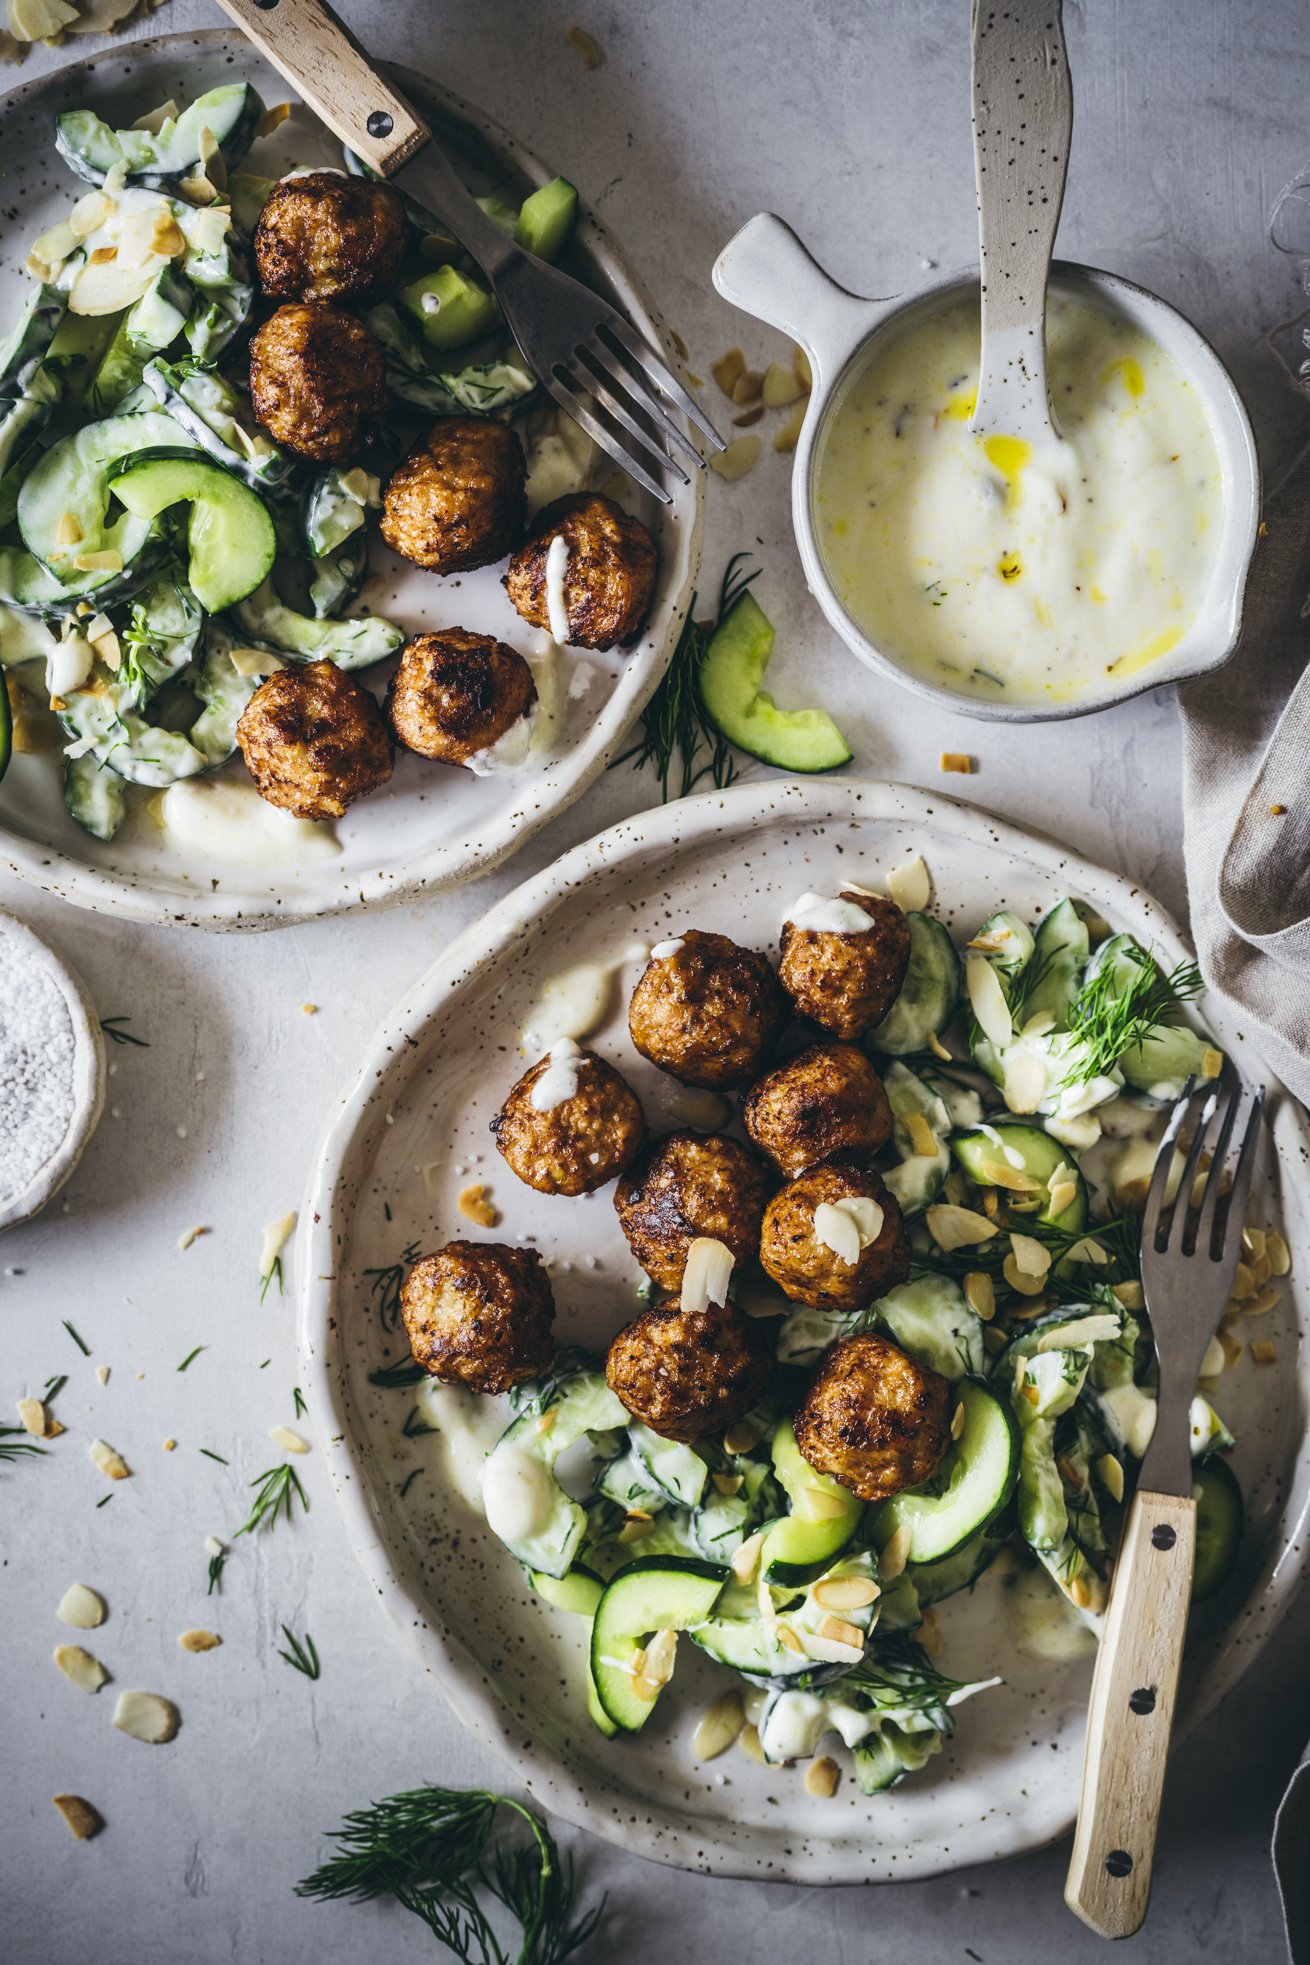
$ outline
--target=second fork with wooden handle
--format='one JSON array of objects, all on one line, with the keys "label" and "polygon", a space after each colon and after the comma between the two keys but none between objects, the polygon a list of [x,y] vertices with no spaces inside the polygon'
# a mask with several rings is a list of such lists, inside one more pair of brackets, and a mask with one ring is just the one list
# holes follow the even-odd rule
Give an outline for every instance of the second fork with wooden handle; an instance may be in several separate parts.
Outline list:
[{"label": "second fork with wooden handle", "polygon": [[[1260,1133],[1262,1090],[1208,1082],[1186,1093],[1174,1108],[1157,1156],[1142,1223],[1142,1283],[1159,1365],[1157,1420],[1125,1522],[1092,1684],[1079,1813],[1065,1895],[1069,1907],[1102,1936],[1123,1938],[1138,1929],[1146,1915],[1167,1755],[1189,1610],[1195,1556],[1196,1520],[1189,1432],[1189,1409],[1205,1349],[1218,1326],[1233,1284]],[[1184,1141],[1187,1146],[1180,1173],[1175,1163]]]},{"label": "second fork with wooden handle", "polygon": [[725,447],[710,421],[659,356],[619,313],[583,284],[517,245],[483,212],[438,147],[428,126],[393,84],[381,74],[324,0],[218,0],[229,15],[318,115],[373,171],[396,181],[450,230],[485,272],[527,365],[545,389],[623,469],[663,504],[672,502],[665,477],[688,483],[674,446],[701,467],[706,460],[672,411],[699,429],[715,450]]}]

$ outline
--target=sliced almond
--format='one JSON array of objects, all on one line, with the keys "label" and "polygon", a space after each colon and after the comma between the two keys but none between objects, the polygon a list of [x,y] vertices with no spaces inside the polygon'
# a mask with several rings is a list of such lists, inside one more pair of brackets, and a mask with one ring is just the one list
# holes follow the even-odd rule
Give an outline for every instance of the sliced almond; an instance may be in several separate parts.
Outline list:
[{"label": "sliced almond", "polygon": [[985,1180],[1008,1191],[1023,1194],[1040,1193],[1044,1191],[1043,1184],[1023,1171],[1014,1168],[1006,1162],[991,1158],[982,1158],[979,1163],[981,1172]]},{"label": "sliced almond", "polygon": [[600,65],[603,57],[599,46],[592,36],[579,26],[574,25],[567,29],[565,37],[580,57],[586,70],[592,71]]},{"label": "sliced almond", "polygon": [[1256,1281],[1251,1268],[1246,1261],[1239,1260],[1236,1266],[1233,1282],[1230,1291],[1230,1297],[1240,1303],[1254,1296],[1256,1292]]},{"label": "sliced almond", "polygon": [[291,114],[291,104],[285,101],[270,106],[261,117],[256,126],[256,138],[263,138],[273,133]]},{"label": "sliced almond", "polygon": [[743,1477],[739,1475],[730,1475],[719,1472],[715,1472],[711,1477],[713,1485],[719,1493],[729,1497],[738,1493],[743,1485]]},{"label": "sliced almond", "polygon": [[942,752],[940,759],[940,768],[943,773],[968,775],[974,772],[974,760],[969,754],[950,752]]},{"label": "sliced almond", "polygon": [[831,1798],[836,1792],[840,1777],[840,1770],[837,1763],[829,1756],[819,1756],[809,1763],[804,1778],[804,1786],[808,1793],[819,1798]]},{"label": "sliced almond", "polygon": [[806,393],[800,380],[793,369],[775,361],[765,372],[762,383],[762,397],[764,405],[770,409],[779,409],[790,405]]},{"label": "sliced almond", "polygon": [[940,1061],[952,1062],[952,1054],[942,1042],[939,1036],[934,1032],[928,1032],[928,1044],[931,1051]]},{"label": "sliced almond", "polygon": [[269,1437],[286,1451],[293,1454],[303,1454],[309,1451],[309,1446],[302,1436],[289,1427],[280,1425],[269,1429]]},{"label": "sliced almond", "polygon": [[951,1440],[957,1441],[961,1438],[965,1429],[967,1415],[962,1401],[957,1403],[952,1414],[950,1429]]},{"label": "sliced almond", "polygon": [[1112,1293],[1124,1309],[1135,1312],[1144,1309],[1145,1305],[1143,1287],[1140,1281],[1129,1279],[1111,1286]]},{"label": "sliced almond", "polygon": [[121,644],[117,633],[111,627],[97,637],[88,637],[97,656],[104,665],[113,672],[117,672],[121,666]]},{"label": "sliced almond", "polygon": [[904,912],[921,912],[928,907],[931,895],[931,887],[928,869],[921,855],[917,854],[905,864],[891,871],[887,877],[888,892],[893,902]]},{"label": "sliced almond", "polygon": [[25,1433],[38,1438],[46,1436],[48,1424],[46,1409],[42,1401],[31,1397],[25,1397],[17,1400],[17,1411]]},{"label": "sliced almond", "polygon": [[149,111],[145,112],[129,126],[134,129],[147,132],[156,136],[160,134],[165,124],[176,120],[180,112],[178,104],[174,98],[170,98]]},{"label": "sliced almond", "polygon": [[1243,1306],[1246,1315],[1253,1316],[1265,1314],[1275,1308],[1281,1300],[1281,1292],[1271,1288],[1264,1288],[1258,1295]]},{"label": "sliced almond", "polygon": [[986,1272],[974,1271],[966,1273],[963,1282],[965,1296],[976,1315],[987,1324],[994,1318],[996,1309],[994,1285],[991,1277]]},{"label": "sliced almond", "polygon": [[707,1236],[697,1236],[691,1241],[683,1273],[680,1296],[680,1307],[684,1315],[702,1315],[711,1305],[720,1306],[726,1303],[735,1259],[732,1252],[721,1240]]},{"label": "sliced almond", "polygon": [[1265,1237],[1265,1253],[1271,1265],[1271,1274],[1278,1277],[1284,1277],[1291,1273],[1291,1257],[1288,1245],[1282,1234],[1276,1230],[1268,1230]]},{"label": "sliced almond", "polygon": [[820,1623],[818,1634],[829,1642],[853,1649],[863,1650],[865,1640],[863,1631],[849,1621],[829,1614]]},{"label": "sliced almond", "polygon": [[130,1477],[130,1469],[117,1450],[102,1440],[97,1438],[91,1442],[88,1451],[90,1456],[99,1469],[111,1480],[118,1481]]},{"label": "sliced almond", "polygon": [[739,1739],[745,1724],[744,1704],[740,1693],[731,1691],[724,1694],[708,1708],[699,1721],[693,1735],[692,1747],[696,1759],[703,1762],[719,1757]]},{"label": "sliced almond", "polygon": [[1199,1376],[1206,1378],[1217,1378],[1226,1368],[1224,1349],[1219,1338],[1216,1334],[1209,1339],[1199,1368]]},{"label": "sliced almond", "polygon": [[758,1764],[763,1765],[767,1764],[756,1725],[748,1723],[741,1729],[737,1743],[740,1748],[748,1757]]},{"label": "sliced almond", "polygon": [[65,1644],[54,1647],[53,1658],[56,1667],[70,1682],[85,1693],[94,1694],[108,1681],[109,1674],[99,1660],[80,1646]]},{"label": "sliced almond", "polygon": [[974,1015],[985,1036],[999,1050],[1012,1043],[1014,1033],[1011,1012],[996,971],[980,952],[970,950],[966,959],[966,989]]},{"label": "sliced almond", "polygon": [[711,373],[722,392],[731,399],[737,383],[746,370],[746,363],[743,351],[738,347],[733,347],[711,365]]},{"label": "sliced almond", "polygon": [[735,1580],[740,1585],[748,1585],[755,1576],[759,1563],[764,1536],[762,1532],[757,1532],[744,1540],[732,1557],[730,1566]]},{"label": "sliced almond", "polygon": [[1049,1072],[1045,1061],[1038,1053],[1023,1051],[1006,1060],[1004,1070],[1003,1093],[1007,1107],[1013,1113],[1024,1114],[1036,1112],[1047,1093],[1049,1082]]},{"label": "sliced almond", "polygon": [[1115,1502],[1122,1502],[1124,1494],[1124,1474],[1121,1462],[1112,1454],[1106,1453],[1100,1457],[1096,1463],[1096,1469],[1098,1476],[1106,1490]]},{"label": "sliced almond", "polygon": [[773,440],[773,449],[778,453],[789,454],[795,451],[801,434],[808,406],[808,398],[804,397],[795,404],[790,413],[775,433]]},{"label": "sliced almond", "polygon": [[661,1687],[671,1679],[675,1667],[678,1638],[678,1633],[671,1629],[661,1629],[655,1633],[647,1647],[643,1669],[643,1676]]},{"label": "sliced almond", "polygon": [[805,1655],[805,1647],[797,1633],[789,1625],[780,1624],[777,1629],[777,1637],[780,1644],[785,1648],[798,1655]]},{"label": "sliced almond", "polygon": [[618,1533],[618,1540],[626,1546],[639,1541],[651,1534],[654,1524],[650,1518],[634,1516],[627,1519]]},{"label": "sliced almond", "polygon": [[1054,1217],[1061,1214],[1077,1200],[1078,1189],[1074,1181],[1063,1181],[1049,1187],[1050,1199],[1050,1212]]},{"label": "sliced almond", "polygon": [[759,1440],[759,1430],[749,1419],[737,1422],[724,1433],[722,1443],[725,1451],[733,1456],[749,1452]]},{"label": "sliced almond", "polygon": [[178,1640],[180,1647],[190,1653],[204,1653],[221,1645],[222,1640],[219,1634],[201,1628],[192,1628],[181,1633]]},{"label": "sliced almond", "polygon": [[1251,1342],[1249,1348],[1253,1361],[1261,1365],[1270,1365],[1276,1362],[1278,1354],[1276,1346],[1271,1340],[1257,1340]]},{"label": "sliced almond", "polygon": [[798,345],[794,348],[793,364],[797,378],[807,395],[812,391],[813,383],[812,368],[808,357],[803,348]]},{"label": "sliced almond", "polygon": [[871,1578],[855,1575],[841,1577],[827,1577],[814,1584],[810,1592],[812,1599],[820,1608],[831,1611],[859,1609],[875,1601],[880,1593],[879,1587]]},{"label": "sliced almond", "polygon": [[737,482],[753,468],[760,456],[762,441],[758,435],[751,433],[733,440],[724,451],[713,456],[710,461],[710,468],[727,482]]},{"label": "sliced almond", "polygon": [[983,1337],[984,1348],[990,1353],[994,1355],[1005,1349],[1008,1339],[1003,1328],[993,1323],[984,1324]]},{"label": "sliced almond", "polygon": [[881,1552],[878,1563],[880,1576],[883,1582],[891,1582],[902,1574],[908,1560],[911,1543],[911,1530],[903,1524],[896,1529]]},{"label": "sliced almond", "polygon": [[939,1203],[929,1207],[925,1213],[925,1221],[934,1240],[943,1251],[949,1253],[966,1246],[973,1246],[991,1239],[998,1233],[995,1224],[984,1215],[949,1203]]},{"label": "sliced almond", "polygon": [[1010,1254],[1005,1257],[1002,1266],[1003,1276],[1010,1286],[1021,1294],[1030,1297],[1043,1293],[1046,1288],[1046,1276],[1034,1274],[1022,1268],[1014,1255]]},{"label": "sliced almond", "polygon": [[115,549],[107,548],[75,555],[73,562],[75,570],[86,572],[104,571],[109,572],[122,571],[123,561],[121,553]]},{"label": "sliced almond", "polygon": [[1029,1275],[1044,1279],[1048,1273],[1051,1265],[1051,1253],[1043,1244],[1032,1237],[1013,1232],[1010,1238],[1012,1252],[1016,1262],[1022,1271]]},{"label": "sliced almond", "polygon": [[730,393],[732,402],[740,407],[749,406],[761,400],[764,377],[761,372],[746,368],[737,378]]},{"label": "sliced almond", "polygon": [[74,545],[80,543],[84,535],[82,526],[74,514],[65,511],[59,518],[56,529],[56,543],[60,545]]},{"label": "sliced almond", "polygon": [[146,1744],[162,1744],[173,1740],[178,1728],[180,1716],[172,1703],[158,1695],[149,1692],[131,1690],[120,1693],[113,1716],[113,1725],[130,1737]]},{"label": "sliced almond", "polygon": [[112,215],[115,208],[114,202],[100,189],[93,189],[78,200],[69,214],[67,222],[72,232],[80,239],[84,239],[99,229]]},{"label": "sliced almond", "polygon": [[62,1793],[52,1797],[52,1804],[62,1816],[74,1837],[79,1840],[91,1839],[104,1828],[104,1820],[94,1806],[82,1797],[67,1793]]},{"label": "sliced almond", "polygon": [[107,1613],[104,1600],[93,1590],[79,1582],[69,1586],[56,1609],[58,1619],[68,1625],[84,1630],[97,1628],[103,1623]]}]

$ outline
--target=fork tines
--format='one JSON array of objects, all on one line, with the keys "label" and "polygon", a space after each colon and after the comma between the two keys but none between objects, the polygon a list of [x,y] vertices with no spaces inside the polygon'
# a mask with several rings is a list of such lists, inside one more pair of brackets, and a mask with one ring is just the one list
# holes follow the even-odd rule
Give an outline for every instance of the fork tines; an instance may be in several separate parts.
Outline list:
[{"label": "fork tines", "polygon": [[[1198,1252],[1215,1262],[1232,1253],[1231,1230],[1243,1227],[1258,1145],[1264,1089],[1239,1082],[1227,1087],[1216,1080],[1190,1081],[1172,1112],[1158,1151],[1143,1216],[1143,1248],[1188,1257]],[[1179,1152],[1185,1155],[1176,1186],[1170,1180]]]}]

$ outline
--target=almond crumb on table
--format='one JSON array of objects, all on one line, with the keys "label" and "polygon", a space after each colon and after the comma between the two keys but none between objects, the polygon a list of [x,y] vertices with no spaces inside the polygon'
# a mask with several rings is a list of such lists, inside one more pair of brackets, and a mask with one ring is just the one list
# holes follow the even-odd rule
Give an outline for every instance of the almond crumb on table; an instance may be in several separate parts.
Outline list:
[{"label": "almond crumb on table", "polygon": [[952,752],[942,752],[940,760],[940,767],[943,773],[969,775],[975,771],[975,760],[968,754]]}]

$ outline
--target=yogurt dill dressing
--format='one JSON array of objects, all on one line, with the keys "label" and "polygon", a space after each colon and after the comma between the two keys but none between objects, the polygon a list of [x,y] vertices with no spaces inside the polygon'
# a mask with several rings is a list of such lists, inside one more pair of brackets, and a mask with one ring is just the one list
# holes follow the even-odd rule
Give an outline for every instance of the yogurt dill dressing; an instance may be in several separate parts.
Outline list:
[{"label": "yogurt dill dressing", "polygon": [[1204,597],[1223,498],[1220,459],[1199,394],[1159,344],[1110,308],[1053,287],[1048,298],[1047,338],[1052,407],[1065,441],[1045,455],[1013,437],[976,438],[969,427],[978,375],[979,319],[975,300],[943,308],[890,339],[850,388],[824,444],[816,480],[815,513],[824,558],[843,603],[874,643],[931,682],[979,698],[1029,704],[1089,697],[1148,667],[1182,641]]}]

